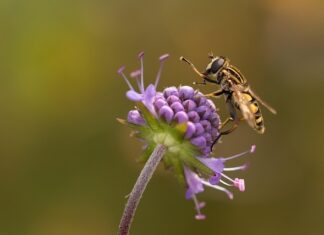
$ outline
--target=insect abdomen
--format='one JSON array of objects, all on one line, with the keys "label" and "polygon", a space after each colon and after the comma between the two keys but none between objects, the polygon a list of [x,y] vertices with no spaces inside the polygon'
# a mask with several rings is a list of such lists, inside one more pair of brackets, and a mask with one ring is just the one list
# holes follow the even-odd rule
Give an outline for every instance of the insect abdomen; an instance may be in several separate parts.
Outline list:
[{"label": "insect abdomen", "polygon": [[242,94],[249,103],[249,108],[253,114],[254,116],[254,128],[258,133],[263,134],[265,130],[265,128],[263,118],[259,105],[252,95],[249,93],[242,93]]}]

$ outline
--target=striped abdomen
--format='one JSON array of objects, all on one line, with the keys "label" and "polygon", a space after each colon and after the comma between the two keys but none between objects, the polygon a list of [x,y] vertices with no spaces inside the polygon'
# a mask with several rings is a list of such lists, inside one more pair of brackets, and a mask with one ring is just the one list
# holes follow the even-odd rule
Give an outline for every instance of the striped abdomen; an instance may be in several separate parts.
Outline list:
[{"label": "striped abdomen", "polygon": [[254,97],[247,91],[241,91],[240,94],[241,97],[237,100],[235,100],[235,106],[241,111],[243,116],[251,127],[261,134],[264,133],[265,129],[264,123],[261,111],[258,103]]}]

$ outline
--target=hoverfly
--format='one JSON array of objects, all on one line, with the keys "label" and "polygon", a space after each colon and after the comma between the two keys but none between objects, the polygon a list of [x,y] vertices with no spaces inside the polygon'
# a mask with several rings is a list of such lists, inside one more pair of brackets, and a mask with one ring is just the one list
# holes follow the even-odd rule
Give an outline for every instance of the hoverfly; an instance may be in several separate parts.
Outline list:
[{"label": "hoverfly", "polygon": [[[207,66],[205,72],[199,72],[197,68],[187,59],[181,56],[180,59],[190,65],[191,67],[203,80],[202,82],[196,82],[193,84],[200,84],[207,85],[206,81],[210,83],[214,83],[220,85],[220,89],[214,92],[204,95],[211,97],[217,97],[224,95],[226,104],[228,108],[230,117],[226,119],[220,128],[222,128],[231,121],[234,121],[233,127],[226,131],[222,131],[214,142],[214,145],[222,135],[229,134],[237,128],[240,120],[244,120],[255,130],[262,135],[265,130],[264,122],[258,102],[265,106],[268,110],[274,114],[276,114],[276,110],[266,103],[252,91],[243,75],[235,66],[231,65],[229,59],[221,56],[214,57],[210,52],[209,57],[211,61]],[[237,113],[237,109],[242,115],[241,119]]]}]

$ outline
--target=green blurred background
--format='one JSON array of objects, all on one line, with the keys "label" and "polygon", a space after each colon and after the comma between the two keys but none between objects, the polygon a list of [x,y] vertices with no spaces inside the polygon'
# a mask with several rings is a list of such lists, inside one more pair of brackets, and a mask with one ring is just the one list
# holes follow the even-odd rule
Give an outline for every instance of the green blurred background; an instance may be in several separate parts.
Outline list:
[{"label": "green blurred background", "polygon": [[[324,97],[324,2],[319,0],[301,1],[258,1],[170,1],[115,1],[107,0],[55,1],[33,0],[28,1],[2,0],[0,4],[0,235],[61,235],[116,234],[125,201],[124,196],[129,193],[142,166],[135,161],[141,151],[140,143],[128,137],[130,130],[116,122],[115,117],[125,117],[133,104],[125,98],[126,85],[115,73],[121,65],[126,64],[128,73],[139,67],[136,54],[144,49],[146,81],[153,81],[158,67],[158,56],[167,52],[171,54],[163,72],[160,88],[172,85],[191,84],[196,75],[178,60],[179,56],[187,56],[202,70],[208,62],[207,53],[212,51],[217,55],[225,55],[244,72],[253,89],[278,110],[278,115],[274,116],[263,109],[267,130],[261,137],[244,124],[215,148],[215,155],[226,156],[245,150],[252,144],[257,144],[257,152],[249,158],[251,168],[239,175],[247,180],[246,193],[235,192],[235,201],[230,201],[219,191],[209,190],[199,196],[208,203],[204,211],[209,219],[195,222],[193,203],[184,199],[184,189],[179,186],[175,178],[161,167],[151,181],[138,210],[131,233],[135,235],[202,234],[324,234],[324,166],[323,149],[324,127],[322,123],[324,116],[322,101]],[[223,118],[227,115],[222,100],[215,101]],[[214,91],[215,86],[199,87],[204,92]]]}]

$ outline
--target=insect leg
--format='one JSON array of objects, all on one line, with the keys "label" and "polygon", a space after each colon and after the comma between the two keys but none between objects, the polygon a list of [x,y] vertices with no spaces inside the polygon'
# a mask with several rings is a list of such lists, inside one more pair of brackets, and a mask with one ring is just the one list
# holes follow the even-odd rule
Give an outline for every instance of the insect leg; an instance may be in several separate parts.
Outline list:
[{"label": "insect leg", "polygon": [[205,79],[204,81],[203,79],[203,82],[193,82],[194,85],[206,85],[207,84]]},{"label": "insect leg", "polygon": [[203,96],[210,97],[216,97],[220,96],[225,92],[223,91],[225,90],[221,89],[219,90],[218,90],[214,92],[206,94]]},{"label": "insect leg", "polygon": [[[220,133],[217,137],[213,142],[211,146],[211,152],[213,151],[213,147],[223,135],[225,135],[229,134],[235,130],[238,126],[238,124],[239,123],[235,122],[232,127],[233,128],[231,128],[228,130],[220,132]],[[233,120],[230,118],[228,118],[228,120]],[[224,126],[223,124],[222,128]]]},{"label": "insect leg", "polygon": [[205,75],[200,72],[199,71],[194,65],[194,64],[187,59],[182,56],[181,55],[180,60],[181,60],[187,63],[192,68],[194,72],[198,74],[200,77],[205,78]]},{"label": "insect leg", "polygon": [[221,137],[221,136],[229,134],[235,130],[238,126],[238,124],[240,120],[237,115],[235,108],[232,102],[231,101],[231,96],[227,97],[226,98],[226,103],[229,110],[230,116],[230,117],[226,119],[222,126],[221,125],[220,129],[226,125],[229,121],[234,121],[234,122],[233,126],[229,129],[225,131],[221,131],[217,137],[213,142],[211,146],[211,152],[213,149],[213,147],[218,141]]},{"label": "insect leg", "polygon": [[218,139],[223,135],[225,135],[229,134],[235,130],[238,126],[240,121],[242,121],[245,119],[243,118],[242,118],[234,120],[230,117],[226,119],[224,123],[220,126],[220,130],[221,129],[228,123],[230,122],[228,121],[235,121],[235,122],[232,127],[228,130],[220,132],[219,136],[214,140],[213,145],[217,143]]},{"label": "insect leg", "polygon": [[220,126],[220,130],[221,129],[228,123],[230,122],[228,121],[234,121],[234,123],[232,127],[233,128],[228,129],[230,130],[223,131],[219,134],[221,135],[225,135],[229,134],[235,130],[238,126],[240,121],[246,120],[243,118],[238,118],[234,119],[231,117],[230,117],[226,119],[224,123]]},{"label": "insect leg", "polygon": [[234,120],[230,117],[229,117],[220,125],[219,129],[221,129],[225,126],[231,121],[232,121]]}]

